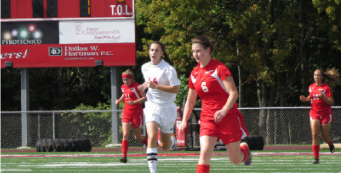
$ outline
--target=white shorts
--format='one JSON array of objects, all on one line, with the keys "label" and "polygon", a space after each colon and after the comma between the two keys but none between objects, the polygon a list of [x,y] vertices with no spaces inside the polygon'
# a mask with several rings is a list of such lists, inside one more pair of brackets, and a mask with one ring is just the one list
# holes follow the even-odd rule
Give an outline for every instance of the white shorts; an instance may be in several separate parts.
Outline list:
[{"label": "white shorts", "polygon": [[177,115],[177,108],[175,104],[176,103],[161,104],[157,104],[146,101],[145,104],[144,112],[146,123],[154,121],[155,122],[159,124],[161,132],[166,133],[173,133],[173,129],[175,124],[175,122]]}]

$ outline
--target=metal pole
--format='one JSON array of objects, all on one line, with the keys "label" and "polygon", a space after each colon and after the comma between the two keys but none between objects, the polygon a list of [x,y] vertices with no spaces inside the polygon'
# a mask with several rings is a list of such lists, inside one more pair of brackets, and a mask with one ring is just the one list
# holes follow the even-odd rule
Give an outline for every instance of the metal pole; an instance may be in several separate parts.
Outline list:
[{"label": "metal pole", "polygon": [[55,139],[55,112],[52,112],[52,139]]},{"label": "metal pole", "polygon": [[40,126],[41,128],[40,123],[40,114],[38,114],[38,139],[39,141],[41,137],[40,134],[41,136],[40,131]]},{"label": "metal pole", "polygon": [[277,119],[278,111],[275,110],[274,113],[274,144],[277,144]]},{"label": "metal pole", "polygon": [[22,147],[20,148],[27,148],[28,146],[28,135],[29,131],[28,126],[28,119],[27,112],[29,109],[29,73],[28,69],[24,68],[22,69],[21,70],[21,115],[22,133]]},{"label": "metal pole", "polygon": [[111,67],[111,98],[112,116],[112,144],[118,144],[118,135],[119,133],[117,119],[117,114],[118,116],[116,109],[117,111],[117,106],[115,103],[116,99],[118,98],[117,93],[117,84],[118,86],[117,77],[117,67]]}]

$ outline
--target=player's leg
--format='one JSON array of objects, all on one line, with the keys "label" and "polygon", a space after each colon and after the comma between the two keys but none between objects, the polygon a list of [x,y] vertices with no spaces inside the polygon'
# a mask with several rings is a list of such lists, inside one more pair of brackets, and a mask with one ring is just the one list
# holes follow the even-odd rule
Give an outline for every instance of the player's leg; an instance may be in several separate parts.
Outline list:
[{"label": "player's leg", "polygon": [[148,141],[146,137],[146,136],[141,134],[141,128],[134,128],[136,127],[133,128],[134,134],[135,139],[141,141],[144,145],[148,146]]},{"label": "player's leg", "polygon": [[158,131],[159,125],[158,123],[154,121],[151,121],[146,123],[147,132],[148,136],[148,140],[147,151],[146,150],[148,164],[150,172],[150,173],[154,173],[156,172],[157,162],[157,145]]},{"label": "player's leg", "polygon": [[159,145],[162,149],[166,150],[170,150],[169,149],[173,151],[176,150],[177,146],[176,140],[174,135],[173,132],[175,124],[175,122],[177,114],[177,108],[175,104],[173,102],[172,104],[164,105],[161,110],[159,114],[163,114],[160,121],[161,121],[160,126],[160,141]]},{"label": "player's leg", "polygon": [[200,156],[196,172],[199,173],[208,173],[210,169],[210,160],[212,157],[213,151],[218,138],[217,137],[207,136],[201,136],[200,139]]},{"label": "player's leg", "polygon": [[252,156],[248,146],[246,143],[240,143],[240,141],[236,141],[238,142],[232,142],[227,145],[226,146],[227,151],[228,153],[229,159],[233,164],[237,165],[242,162],[244,162],[246,166],[249,166],[251,164]]},{"label": "player's leg", "polygon": [[172,134],[173,133],[165,133],[161,131],[160,132],[160,137],[159,146],[164,150],[169,150],[172,144],[171,138]]},{"label": "player's leg", "polygon": [[175,121],[169,121],[171,122],[165,125],[161,126],[160,127],[160,138],[159,145],[162,149],[167,150],[172,150],[172,151],[176,150],[177,146],[176,140],[174,135],[173,133],[174,125]]},{"label": "player's leg", "polygon": [[320,148],[319,141],[320,123],[320,120],[316,119],[310,119],[310,122],[312,134],[312,148],[315,160],[313,163],[315,164],[319,163],[319,152]]},{"label": "player's leg", "polygon": [[127,161],[127,155],[129,143],[128,140],[129,140],[130,130],[132,126],[130,123],[124,122],[122,124],[123,137],[122,140],[122,151],[123,157],[119,159],[122,163],[126,163]]},{"label": "player's leg", "polygon": [[333,144],[333,142],[330,136],[329,135],[330,130],[331,126],[331,123],[326,123],[328,124],[321,124],[321,132],[322,140],[326,142],[329,146],[331,154],[332,153],[336,152],[335,151],[335,148]]},{"label": "player's leg", "polygon": [[135,116],[135,118],[133,120],[133,124],[132,124],[134,128],[133,127],[134,135],[135,139],[141,141],[146,147],[148,142],[147,137],[141,134],[141,129],[143,125],[143,117],[142,110],[140,114],[139,112],[139,115]]}]

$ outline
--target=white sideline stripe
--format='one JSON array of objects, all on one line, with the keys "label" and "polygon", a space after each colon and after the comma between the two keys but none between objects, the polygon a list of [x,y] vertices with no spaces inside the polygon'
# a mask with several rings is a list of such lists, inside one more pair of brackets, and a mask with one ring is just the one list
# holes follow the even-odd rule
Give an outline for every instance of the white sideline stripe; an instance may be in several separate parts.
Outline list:
[{"label": "white sideline stripe", "polygon": [[33,170],[29,169],[1,169],[0,172],[6,171],[7,173],[7,171],[10,172],[30,172]]},{"label": "white sideline stripe", "polygon": [[[14,158],[19,157],[17,158],[24,157],[122,157],[122,154],[65,154],[61,155],[57,154],[51,154],[47,155],[1,155],[1,158],[5,158],[9,157]],[[293,155],[313,155],[313,152],[255,152],[257,153],[252,153],[253,156],[274,156]],[[341,152],[336,152],[332,153],[326,152],[320,152],[320,155],[341,155]],[[214,153],[213,157],[214,156],[223,156],[228,154],[226,153]],[[168,156],[171,157],[189,157],[184,155],[179,156],[173,155],[175,156]],[[129,156],[129,154],[128,153],[128,157],[140,157],[138,156]],[[188,156],[192,156],[194,155],[190,155]],[[200,155],[196,155],[194,156],[198,156]],[[178,153],[181,154],[183,153]],[[188,153],[191,154],[193,153]]]},{"label": "white sideline stripe", "polygon": [[[42,167],[95,167],[93,166],[102,167],[106,167],[117,166],[128,165],[132,166],[139,165],[144,165],[146,164],[138,163],[120,163],[96,163],[82,162],[80,163],[74,162],[72,163],[61,163],[51,164],[37,165],[35,166]],[[29,164],[28,166],[30,166]]]}]

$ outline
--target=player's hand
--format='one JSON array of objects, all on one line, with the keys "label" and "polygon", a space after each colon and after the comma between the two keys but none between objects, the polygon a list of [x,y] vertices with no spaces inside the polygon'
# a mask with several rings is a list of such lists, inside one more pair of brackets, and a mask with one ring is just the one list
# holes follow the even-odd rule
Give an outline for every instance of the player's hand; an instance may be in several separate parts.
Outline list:
[{"label": "player's hand", "polygon": [[116,98],[115,104],[119,104],[119,100],[117,99]]},{"label": "player's hand", "polygon": [[151,81],[148,81],[147,84],[148,88],[156,89],[157,84]]},{"label": "player's hand", "polygon": [[127,101],[128,106],[129,105],[131,105],[136,104],[132,101]]},{"label": "player's hand", "polygon": [[320,92],[319,95],[320,98],[323,98],[324,96],[322,92]]},{"label": "player's hand", "polygon": [[306,101],[306,97],[303,95],[301,95],[300,98],[301,101]]},{"label": "player's hand", "polygon": [[147,87],[146,83],[144,83],[142,84],[137,87],[140,92],[144,92],[145,91]]},{"label": "player's hand", "polygon": [[227,112],[226,111],[222,109],[223,110],[219,110],[215,112],[214,117],[215,122],[221,122],[224,117],[225,117]]},{"label": "player's hand", "polygon": [[179,128],[179,137],[182,137],[183,132],[185,132],[185,130],[187,127],[187,122],[182,121],[182,122]]}]

